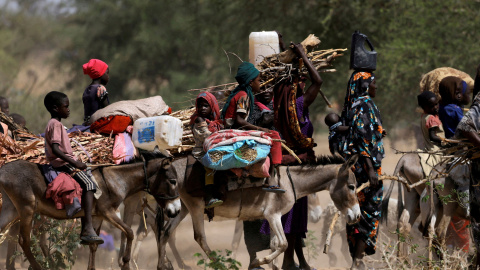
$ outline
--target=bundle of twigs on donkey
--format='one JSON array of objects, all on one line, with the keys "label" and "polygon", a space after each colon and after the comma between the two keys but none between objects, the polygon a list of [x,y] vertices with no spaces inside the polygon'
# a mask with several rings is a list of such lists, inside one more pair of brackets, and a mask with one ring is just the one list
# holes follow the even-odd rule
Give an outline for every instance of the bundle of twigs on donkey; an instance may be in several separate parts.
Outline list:
[{"label": "bundle of twigs on donkey", "polygon": [[[454,160],[456,164],[463,164],[468,161],[475,159],[480,158],[480,148],[475,146],[465,138],[461,139],[444,139],[442,143],[443,147],[438,150],[434,151],[402,151],[395,149],[396,154],[419,153],[425,153],[431,155],[437,155],[442,157],[441,164],[449,163]],[[446,172],[442,172],[442,174],[447,174],[448,172],[447,170]]]},{"label": "bundle of twigs on donkey", "polygon": [[[0,139],[0,168],[6,163],[18,160],[25,160],[34,163],[41,164],[45,164],[49,163],[46,159],[45,152],[44,138],[25,131],[16,130],[16,136],[17,140]],[[110,165],[114,163],[113,152],[114,139],[110,137],[105,137],[99,134],[95,134],[77,131],[69,134],[74,155],[81,159],[83,163],[88,163],[96,165]]]},{"label": "bundle of twigs on donkey", "polygon": [[[262,86],[272,82],[276,84],[280,83],[284,80],[289,79],[294,73],[304,76],[308,76],[308,72],[303,63],[293,61],[296,57],[295,53],[290,48],[282,53],[266,56],[262,62],[257,66],[259,67]],[[311,34],[301,43],[307,52],[307,56],[319,72],[335,72],[336,70],[331,68],[335,59],[348,49],[337,49],[315,50],[315,47],[320,44],[320,40],[315,35]],[[194,142],[192,133],[189,124],[191,115],[195,112],[195,108],[186,109],[174,112],[171,115],[182,120],[184,131],[182,141],[182,146],[170,152],[174,154],[189,151],[194,147]],[[187,90],[190,92],[194,92],[207,91],[215,93],[225,93],[217,96],[228,97],[228,92],[236,88],[236,83],[228,83],[216,86],[211,86],[204,88]],[[328,106],[332,106],[325,95],[320,91],[321,94]],[[190,100],[191,104],[195,104],[196,93]],[[220,99],[219,104],[224,103]]]}]

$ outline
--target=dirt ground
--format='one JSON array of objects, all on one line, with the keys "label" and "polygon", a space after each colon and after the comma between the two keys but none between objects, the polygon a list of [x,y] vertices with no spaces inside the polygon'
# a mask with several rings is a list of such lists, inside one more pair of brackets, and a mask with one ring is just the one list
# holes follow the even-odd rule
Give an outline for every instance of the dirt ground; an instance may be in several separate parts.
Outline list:
[{"label": "dirt ground", "polygon": [[[311,254],[308,258],[310,265],[318,269],[345,269],[351,265],[351,259],[350,259],[344,231],[335,234],[332,240],[333,241],[328,255],[322,253],[325,240],[325,236],[322,232],[324,227],[330,225],[330,220],[326,218],[315,224],[309,223],[308,227],[309,231],[313,231],[316,240],[309,238],[308,241],[313,241],[316,247],[316,250],[304,248],[305,255]],[[176,239],[177,247],[183,259],[187,265],[195,269],[202,269],[196,265],[198,259],[193,256],[196,253],[202,253],[200,246],[194,241],[191,218],[188,216],[177,228]],[[220,250],[231,249],[233,233],[234,233],[235,221],[223,221],[221,222],[206,222],[205,226],[207,238],[210,246],[213,250]],[[144,242],[137,262],[139,269],[156,269],[157,257],[154,233],[150,233]],[[96,262],[98,267],[104,269],[119,269],[117,262],[116,251],[109,252],[105,251],[99,251]],[[385,147],[386,153],[386,157],[383,162],[383,171],[387,174],[392,174],[400,155],[395,155],[391,147],[391,141],[387,139]],[[242,264],[242,269],[246,269],[249,259],[242,235],[242,239],[235,258]],[[78,259],[73,269],[85,269],[88,258],[86,253],[88,249],[78,250]],[[317,154],[324,153],[328,153],[328,146],[325,134],[316,138],[318,145],[316,151]],[[415,148],[414,140],[396,141],[395,148],[405,150],[411,150]],[[384,225],[380,230],[379,246],[389,245],[387,235],[393,236]],[[325,209],[331,201],[327,192],[321,192],[322,207]],[[5,251],[4,247],[0,247],[0,252],[3,253],[0,257],[0,267],[4,270],[4,259],[2,258]],[[167,247],[167,255],[173,262],[175,269],[178,268],[174,260],[171,250]],[[373,259],[380,261],[382,256],[381,252],[377,252]],[[371,263],[370,267],[374,267],[377,269],[383,268],[378,264]],[[281,254],[277,260],[280,265],[283,258]],[[266,255],[269,251],[262,251],[259,256]],[[119,242],[117,237],[114,244],[118,247]],[[390,183],[384,182],[386,189]],[[418,233],[415,233],[415,237],[420,237]],[[17,269],[21,268],[19,262]],[[113,233],[118,236],[118,231]]]}]

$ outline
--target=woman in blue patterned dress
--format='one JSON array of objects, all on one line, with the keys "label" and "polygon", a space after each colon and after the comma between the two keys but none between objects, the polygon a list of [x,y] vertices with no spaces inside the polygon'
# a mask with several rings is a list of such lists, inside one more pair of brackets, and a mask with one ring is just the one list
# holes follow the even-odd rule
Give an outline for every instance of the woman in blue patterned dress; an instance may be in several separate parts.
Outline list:
[{"label": "woman in blue patterned dress", "polygon": [[350,252],[353,262],[352,269],[364,268],[362,260],[365,254],[370,255],[375,253],[377,233],[381,214],[381,206],[383,195],[383,182],[378,180],[378,176],[381,175],[381,162],[384,156],[384,149],[382,139],[386,134],[382,125],[380,113],[373,100],[376,94],[376,81],[373,73],[355,71],[351,77],[348,86],[348,90],[342,115],[342,120],[344,124],[350,126],[349,133],[343,143],[342,154],[346,159],[355,154],[359,154],[360,158],[353,168],[357,179],[357,187],[366,182],[370,182],[370,186],[364,189],[357,194],[361,211],[361,217],[358,223],[351,225],[347,225],[347,238]]}]

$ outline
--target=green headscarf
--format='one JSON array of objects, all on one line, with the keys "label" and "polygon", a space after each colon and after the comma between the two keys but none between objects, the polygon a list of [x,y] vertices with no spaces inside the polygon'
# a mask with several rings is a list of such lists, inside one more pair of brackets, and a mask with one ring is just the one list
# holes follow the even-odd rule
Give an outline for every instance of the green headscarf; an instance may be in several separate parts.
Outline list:
[{"label": "green headscarf", "polygon": [[235,77],[239,84],[231,93],[227,99],[222,111],[222,119],[224,119],[228,107],[229,107],[231,100],[238,92],[243,90],[247,93],[250,103],[250,108],[253,109],[254,103],[254,98],[251,86],[250,87],[250,82],[256,78],[260,73],[258,69],[256,69],[254,65],[248,62],[243,62],[238,68],[237,74]]}]

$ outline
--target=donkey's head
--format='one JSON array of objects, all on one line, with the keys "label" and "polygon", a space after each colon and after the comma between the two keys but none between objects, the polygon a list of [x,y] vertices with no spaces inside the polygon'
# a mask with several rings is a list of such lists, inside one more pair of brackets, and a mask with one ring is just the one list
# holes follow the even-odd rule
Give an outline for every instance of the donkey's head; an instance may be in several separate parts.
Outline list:
[{"label": "donkey's head", "polygon": [[360,210],[357,198],[356,191],[356,179],[354,174],[350,168],[356,163],[358,159],[358,155],[354,155],[342,165],[338,167],[337,179],[331,183],[329,190],[331,198],[336,206],[346,217],[347,223],[351,224],[355,223],[359,220],[360,216]]},{"label": "donkey's head", "polygon": [[172,158],[164,158],[161,162],[155,179],[150,190],[151,195],[153,195],[160,207],[166,210],[167,216],[171,218],[175,217],[180,211],[181,207],[177,184],[178,184],[177,177],[177,173],[175,168],[172,164]]}]

